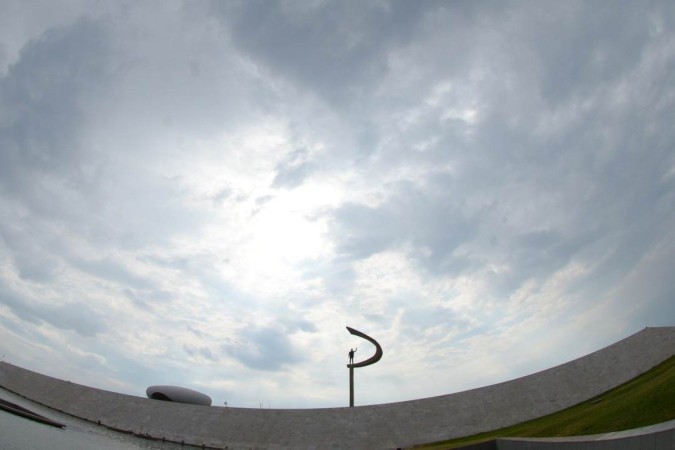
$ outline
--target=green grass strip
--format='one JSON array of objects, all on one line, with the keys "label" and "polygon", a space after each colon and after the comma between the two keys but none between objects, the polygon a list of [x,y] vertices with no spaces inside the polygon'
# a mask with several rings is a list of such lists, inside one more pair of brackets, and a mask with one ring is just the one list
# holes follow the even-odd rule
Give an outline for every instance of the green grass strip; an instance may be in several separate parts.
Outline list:
[{"label": "green grass strip", "polygon": [[655,424],[675,419],[675,355],[659,365],[626,383],[589,400],[564,410],[526,422],[498,430],[446,441],[420,445],[413,447],[431,450],[450,449],[501,437],[558,437],[597,434],[631,429]]}]

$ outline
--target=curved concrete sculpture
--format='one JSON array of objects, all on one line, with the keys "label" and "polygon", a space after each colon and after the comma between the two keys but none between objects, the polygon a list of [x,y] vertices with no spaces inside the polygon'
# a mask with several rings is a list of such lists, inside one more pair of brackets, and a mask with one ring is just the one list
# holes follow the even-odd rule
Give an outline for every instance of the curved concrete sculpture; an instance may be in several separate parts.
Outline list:
[{"label": "curved concrete sculpture", "polygon": [[198,405],[211,406],[212,400],[209,396],[194,390],[176,386],[161,385],[157,386],[151,386],[146,389],[146,396],[151,399]]},{"label": "curved concrete sculpture", "polygon": [[349,406],[354,408],[354,368],[359,368],[374,364],[380,360],[383,355],[383,351],[379,343],[374,339],[366,334],[347,326],[347,329],[350,334],[363,338],[375,345],[376,351],[372,357],[358,363],[353,363],[354,350],[350,351],[349,355],[352,362],[346,366],[349,368],[350,394],[350,399]]},{"label": "curved concrete sculpture", "polygon": [[171,404],[95,389],[43,375],[0,361],[0,386],[44,405],[112,428],[176,442],[215,448],[257,448],[296,449],[303,448],[362,449],[395,448],[465,436],[508,426],[555,412],[596,396],[647,371],[675,354],[675,326],[645,329],[608,347],[562,365],[507,382],[454,394],[396,403],[355,407],[312,409],[275,409],[207,407],[180,403]]},{"label": "curved concrete sculpture", "polygon": [[374,364],[380,360],[383,355],[383,351],[379,343],[374,339],[366,334],[347,326],[346,328],[350,334],[363,338],[374,344],[376,348],[375,354],[371,357],[358,363],[347,364],[349,368],[357,368],[364,367],[369,365]]}]

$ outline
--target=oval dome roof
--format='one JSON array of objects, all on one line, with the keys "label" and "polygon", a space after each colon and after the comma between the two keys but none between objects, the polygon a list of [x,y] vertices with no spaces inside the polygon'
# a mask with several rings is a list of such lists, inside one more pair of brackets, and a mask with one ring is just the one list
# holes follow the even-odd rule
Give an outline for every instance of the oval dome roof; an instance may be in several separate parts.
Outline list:
[{"label": "oval dome roof", "polygon": [[146,389],[146,394],[148,398],[152,399],[199,405],[211,406],[212,400],[209,396],[194,390],[177,386],[161,385],[156,386],[151,386]]}]

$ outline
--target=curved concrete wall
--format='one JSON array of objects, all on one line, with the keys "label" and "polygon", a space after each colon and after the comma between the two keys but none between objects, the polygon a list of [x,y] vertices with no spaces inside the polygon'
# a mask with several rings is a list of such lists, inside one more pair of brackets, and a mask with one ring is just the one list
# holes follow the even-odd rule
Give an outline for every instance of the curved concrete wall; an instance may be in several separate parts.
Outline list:
[{"label": "curved concrete wall", "polygon": [[508,426],[560,410],[600,394],[641,374],[675,354],[675,327],[646,329],[599,351],[562,365],[518,379],[486,387],[448,395],[404,402],[349,408],[301,409],[258,409],[210,407],[162,402],[100,390],[52,378],[5,363],[0,363],[0,385],[25,397],[66,413],[112,427],[175,441],[218,448],[266,448],[275,449],[298,448],[394,448],[464,436]]}]

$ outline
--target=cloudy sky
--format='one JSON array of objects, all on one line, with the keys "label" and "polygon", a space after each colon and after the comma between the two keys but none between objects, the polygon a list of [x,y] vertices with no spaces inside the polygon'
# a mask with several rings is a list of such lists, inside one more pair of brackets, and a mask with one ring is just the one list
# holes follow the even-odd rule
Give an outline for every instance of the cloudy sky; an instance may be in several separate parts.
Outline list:
[{"label": "cloudy sky", "polygon": [[0,1],[0,356],[11,363],[83,384],[141,396],[153,384],[178,384],[206,392],[220,405],[275,408],[347,406],[348,398],[347,350],[357,346],[356,360],[371,356],[373,347],[345,331],[346,324],[375,337],[385,349],[380,363],[356,371],[356,404],[391,402],[455,392],[515,378],[582,356],[649,326],[675,325],[675,6],[672,2],[290,1]]}]

